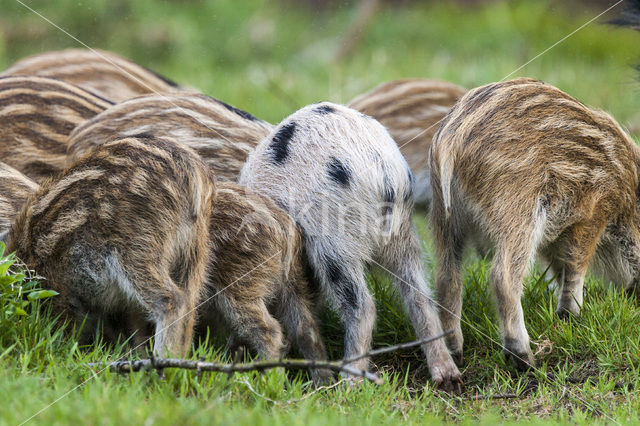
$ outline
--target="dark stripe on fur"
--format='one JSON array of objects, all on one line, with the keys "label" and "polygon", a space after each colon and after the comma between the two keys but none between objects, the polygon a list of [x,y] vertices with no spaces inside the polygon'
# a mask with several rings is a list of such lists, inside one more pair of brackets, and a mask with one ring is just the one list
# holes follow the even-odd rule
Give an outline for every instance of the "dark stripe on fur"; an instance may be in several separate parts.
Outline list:
[{"label": "dark stripe on fur", "polygon": [[296,122],[291,122],[281,127],[274,136],[270,145],[272,153],[272,158],[277,164],[281,164],[285,161],[289,154],[288,149],[288,145],[295,132],[296,126]]},{"label": "dark stripe on fur", "polygon": [[348,167],[335,157],[331,157],[331,161],[328,165],[328,172],[330,179],[340,184],[345,187],[349,187],[351,176],[351,172]]}]

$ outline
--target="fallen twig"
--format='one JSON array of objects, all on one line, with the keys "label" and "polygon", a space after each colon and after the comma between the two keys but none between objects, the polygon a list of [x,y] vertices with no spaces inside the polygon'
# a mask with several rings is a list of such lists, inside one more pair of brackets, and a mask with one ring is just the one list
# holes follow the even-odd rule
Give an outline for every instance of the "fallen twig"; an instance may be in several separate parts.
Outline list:
[{"label": "fallen twig", "polygon": [[377,384],[382,384],[382,379],[376,374],[351,367],[347,364],[363,358],[417,346],[442,338],[453,331],[451,330],[432,337],[373,350],[359,356],[339,361],[322,361],[289,359],[262,361],[247,363],[233,363],[229,364],[169,358],[158,358],[135,360],[131,361],[123,360],[107,363],[88,363],[89,367],[96,368],[109,368],[112,372],[125,373],[152,370],[162,370],[166,368],[177,368],[195,370],[199,374],[204,371],[226,373],[230,375],[234,373],[265,370],[279,367],[296,370],[304,369],[308,370],[317,369],[327,369],[335,372],[358,376]]},{"label": "fallen twig", "polygon": [[227,364],[169,358],[157,358],[153,360],[147,359],[128,361],[118,361],[107,363],[90,363],[89,367],[108,368],[113,372],[124,373],[152,370],[161,370],[167,368],[177,368],[200,371],[218,372],[230,374],[243,372],[258,371],[281,367],[289,369],[327,369],[336,372],[341,372],[366,379],[379,385],[383,381],[375,374],[344,365],[340,362],[330,362],[307,360],[288,359],[235,364]]}]

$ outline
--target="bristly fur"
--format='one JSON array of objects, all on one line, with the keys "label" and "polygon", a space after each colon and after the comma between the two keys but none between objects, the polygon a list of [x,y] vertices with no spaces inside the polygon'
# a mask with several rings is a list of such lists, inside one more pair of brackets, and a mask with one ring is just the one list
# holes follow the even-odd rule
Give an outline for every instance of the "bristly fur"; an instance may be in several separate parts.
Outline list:
[{"label": "bristly fur", "polygon": [[169,139],[154,139],[130,137],[105,144],[52,179],[46,181],[28,200],[15,221],[8,243],[8,251],[14,251],[31,268],[47,279],[47,285],[61,294],[52,299],[55,311],[79,324],[87,317],[86,331],[90,337],[95,333],[95,320],[116,317],[137,332],[137,336],[144,336],[146,320],[155,324],[155,354],[186,355],[191,341],[196,307],[203,292],[209,252],[209,222],[215,189],[213,175],[195,152]]},{"label": "bristly fur", "polygon": [[[291,217],[271,200],[235,183],[222,182],[218,186],[217,195],[212,204],[212,218],[210,224],[210,245],[212,249],[209,271],[209,283],[206,298],[212,299],[200,309],[201,325],[212,325],[216,328],[216,314],[221,314],[232,333],[234,344],[247,344],[260,355],[268,359],[277,359],[284,355],[286,347],[283,331],[296,345],[306,359],[326,360],[326,352],[315,315],[318,307],[316,290],[308,270],[300,229]],[[326,382],[331,376],[330,371],[311,371],[315,384]]]},{"label": "bristly fur", "polygon": [[[411,181],[408,166],[390,135],[379,122],[345,106],[328,103],[307,106],[288,117],[251,152],[238,182],[273,199],[293,217],[302,229],[308,259],[325,297],[338,312],[345,327],[345,358],[360,355],[369,350],[375,315],[375,306],[365,280],[365,271],[375,261],[391,272],[404,300],[419,339],[441,333],[440,322],[424,277],[420,245],[411,221],[413,198],[394,195],[411,193]],[[459,380],[459,373],[443,341],[423,346],[433,380],[438,384],[451,385]],[[282,130],[294,126],[296,130],[290,135],[285,162],[273,156],[272,141]],[[349,171],[349,186],[328,171],[337,160],[341,163],[341,169]],[[367,368],[368,360],[363,359],[353,363],[356,368]]]},{"label": "bristly fur", "polygon": [[255,118],[246,118],[246,114],[239,114],[237,109],[229,107],[217,100],[204,95],[190,94],[157,96],[143,96],[114,106],[77,127],[69,137],[68,149],[69,163],[80,158],[92,148],[114,139],[143,133],[159,137],[170,137],[195,150],[207,163],[220,181],[236,181],[240,171],[249,153],[271,130],[273,126]]},{"label": "bristly fur", "polygon": [[[283,351],[287,346],[283,332],[295,342],[300,352],[308,359],[323,360],[327,357],[315,314],[317,310],[317,288],[309,272],[300,229],[290,216],[271,200],[234,183],[220,183],[211,204],[211,216],[209,229],[211,253],[209,263],[208,286],[202,299],[212,299],[198,308],[198,324],[201,329],[208,327],[219,331],[219,317],[223,318],[233,334],[232,341],[238,344],[247,344],[260,355],[268,359],[275,359],[283,355]],[[0,240],[6,243],[9,229],[21,207],[30,196],[38,190],[39,186],[14,169],[0,163]],[[121,331],[144,333],[144,328],[133,330],[138,324],[132,324],[116,315],[109,315],[103,333],[108,338],[115,337]],[[315,384],[325,383],[331,379],[331,372],[314,369],[311,373]],[[136,341],[145,336],[139,334]]]},{"label": "bristly fur", "polygon": [[5,77],[0,80],[0,158],[6,163],[33,179],[39,182],[61,171],[66,162],[67,138],[71,132],[77,125],[103,111],[113,104],[106,100],[71,84],[49,78],[37,77]]},{"label": "bristly fur", "polygon": [[140,66],[114,53],[97,49],[66,49],[59,51],[53,51],[35,55],[20,60],[3,72],[0,76],[40,76],[53,78],[70,83],[116,102],[121,102],[142,95],[171,93],[182,90],[176,83],[157,73]]},{"label": "bristly fur", "polygon": [[349,106],[378,120],[385,126],[398,145],[415,176],[415,186],[414,193],[416,206],[427,211],[432,195],[427,160],[430,144],[440,122],[459,98],[467,91],[463,88],[447,82],[421,79],[395,80],[381,85],[351,101]]},{"label": "bristly fur", "polygon": [[495,252],[490,278],[503,327],[504,351],[523,369],[534,363],[520,301],[524,277],[537,255],[547,260],[560,285],[558,315],[579,315],[583,296],[583,285],[587,268],[592,261],[609,280],[629,286],[637,282],[640,269],[640,206],[637,199],[639,150],[622,128],[606,113],[591,109],[558,89],[539,81],[523,78],[484,86],[471,90],[451,110],[434,139],[431,150],[431,180],[434,192],[431,218],[438,260],[436,285],[444,328],[456,330],[447,342],[456,356],[461,357],[463,340],[460,325],[462,298],[461,264],[464,247],[470,239],[480,245],[493,244]]},{"label": "bristly fur", "polygon": [[33,181],[15,169],[1,162],[0,163],[0,234],[8,233],[18,213],[26,201],[38,188],[38,184]]}]

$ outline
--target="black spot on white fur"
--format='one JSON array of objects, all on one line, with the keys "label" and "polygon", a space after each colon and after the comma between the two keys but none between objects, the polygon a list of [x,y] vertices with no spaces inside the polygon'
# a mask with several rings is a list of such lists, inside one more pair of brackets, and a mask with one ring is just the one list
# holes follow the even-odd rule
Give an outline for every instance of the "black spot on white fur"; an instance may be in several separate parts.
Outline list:
[{"label": "black spot on white fur", "polygon": [[384,204],[383,204],[381,213],[384,220],[384,227],[386,231],[390,231],[391,225],[391,219],[393,215],[393,210],[395,199],[395,190],[391,184],[391,182],[386,174],[385,175],[383,181],[383,198]]},{"label": "black spot on white fur", "polygon": [[334,113],[336,109],[329,105],[322,105],[314,109],[314,112],[325,115],[326,114]]},{"label": "black spot on white fur", "polygon": [[342,292],[342,297],[347,307],[353,309],[359,307],[358,296],[358,292],[355,285],[353,281],[344,281],[343,285],[340,289],[341,294]]},{"label": "black spot on white fur", "polygon": [[359,306],[358,293],[355,283],[350,280],[347,280],[342,268],[338,259],[330,258],[325,259],[325,265],[327,276],[332,284],[337,286],[335,290],[342,300],[343,309],[352,309]]},{"label": "black spot on white fur", "polygon": [[328,165],[328,172],[330,179],[340,184],[345,187],[349,187],[351,176],[351,172],[347,166],[335,157],[331,157],[331,161]]},{"label": "black spot on white fur", "polygon": [[336,283],[344,279],[344,274],[341,267],[337,259],[329,258],[325,260],[326,273],[327,271],[327,276],[332,283]]},{"label": "black spot on white fur", "polygon": [[394,203],[395,199],[395,190],[391,184],[391,183],[387,175],[385,175],[384,178],[383,199],[384,203]]},{"label": "black spot on white fur", "polygon": [[296,128],[296,122],[291,122],[281,127],[274,136],[270,144],[271,156],[274,162],[282,165],[287,158],[289,153],[288,146],[291,139],[292,138]]}]

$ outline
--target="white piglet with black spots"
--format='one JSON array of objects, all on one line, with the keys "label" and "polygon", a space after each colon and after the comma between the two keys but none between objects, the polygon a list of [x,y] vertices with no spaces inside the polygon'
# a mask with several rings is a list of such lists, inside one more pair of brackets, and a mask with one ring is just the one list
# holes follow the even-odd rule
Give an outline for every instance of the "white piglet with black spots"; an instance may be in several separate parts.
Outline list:
[{"label": "white piglet with black spots", "polygon": [[[370,350],[372,332],[375,320],[375,306],[365,280],[365,273],[368,266],[377,265],[389,272],[400,291],[418,338],[424,338],[442,333],[438,314],[424,276],[421,248],[411,218],[413,207],[413,177],[407,164],[390,135],[378,121],[348,107],[324,102],[305,107],[285,119],[250,155],[241,173],[239,182],[272,198],[294,217],[303,230],[308,257],[325,299],[338,311],[345,328],[345,359],[360,355]],[[423,346],[433,382],[448,389],[460,383],[460,374],[441,338]],[[355,368],[367,369],[368,358],[352,363]]]}]

